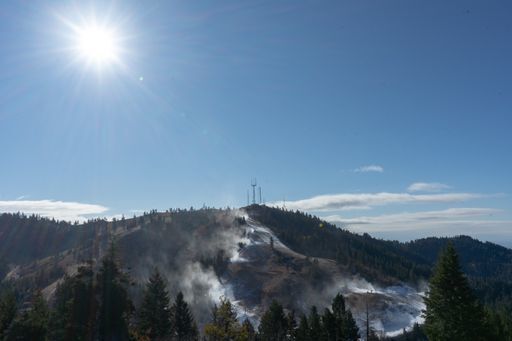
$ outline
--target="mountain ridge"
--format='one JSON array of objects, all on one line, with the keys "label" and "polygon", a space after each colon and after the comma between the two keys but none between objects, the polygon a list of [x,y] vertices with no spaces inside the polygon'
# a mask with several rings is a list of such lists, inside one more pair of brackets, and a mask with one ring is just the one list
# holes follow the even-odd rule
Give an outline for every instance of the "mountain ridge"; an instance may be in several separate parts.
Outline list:
[{"label": "mountain ridge", "polygon": [[[344,291],[356,314],[361,311],[363,302],[369,298],[379,315],[377,329],[391,331],[408,326],[419,318],[422,308],[421,295],[432,269],[436,254],[450,240],[461,255],[461,263],[479,297],[488,305],[511,307],[512,287],[509,274],[512,250],[490,243],[484,243],[469,237],[430,238],[404,243],[377,239],[366,234],[360,235],[341,229],[307,213],[295,212],[264,206],[254,205],[239,209],[215,209],[152,211],[138,217],[108,221],[98,219],[75,225],[49,219],[13,214],[0,215],[0,259],[4,259],[3,282],[13,282],[22,293],[41,287],[49,298],[64,275],[73,273],[80,264],[100,259],[111,240],[115,239],[122,265],[129,270],[134,282],[132,293],[137,304],[137,296],[154,267],[158,267],[164,274],[172,292],[184,291],[188,300],[199,309],[194,312],[200,321],[205,319],[215,298],[226,296],[232,298],[241,313],[257,318],[272,299],[277,298],[288,308],[302,310],[313,302],[322,307],[324,297],[332,297],[336,291]],[[399,304],[405,307],[403,311],[390,314],[393,304]],[[390,322],[393,318],[401,321],[399,325]]]}]

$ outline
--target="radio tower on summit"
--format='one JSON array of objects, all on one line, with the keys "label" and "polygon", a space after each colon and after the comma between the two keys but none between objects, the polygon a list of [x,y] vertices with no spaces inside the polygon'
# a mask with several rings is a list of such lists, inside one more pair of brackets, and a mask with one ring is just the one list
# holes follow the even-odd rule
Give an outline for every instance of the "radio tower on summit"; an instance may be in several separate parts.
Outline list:
[{"label": "radio tower on summit", "polygon": [[256,204],[256,190],[257,182],[256,178],[254,178],[251,180],[252,192],[252,204]]}]

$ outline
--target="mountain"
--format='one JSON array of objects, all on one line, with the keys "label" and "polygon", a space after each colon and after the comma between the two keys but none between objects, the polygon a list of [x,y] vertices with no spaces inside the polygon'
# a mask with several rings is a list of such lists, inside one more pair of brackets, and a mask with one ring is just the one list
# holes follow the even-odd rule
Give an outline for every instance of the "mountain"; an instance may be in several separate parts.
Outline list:
[{"label": "mountain", "polygon": [[65,274],[73,274],[81,264],[91,261],[96,265],[113,238],[121,263],[128,270],[133,282],[131,293],[136,306],[140,300],[140,291],[153,269],[157,267],[166,278],[171,294],[181,290],[189,302],[200,325],[208,319],[212,305],[222,296],[230,298],[241,316],[246,316],[256,322],[273,298],[279,300],[286,308],[304,312],[313,304],[323,309],[337,292],[343,292],[358,322],[362,325],[367,304],[374,328],[392,334],[421,320],[422,296],[438,253],[448,241],[452,241],[461,256],[461,263],[479,297],[490,305],[501,305],[511,310],[512,284],[512,250],[463,236],[452,238],[428,238],[406,243],[376,239],[367,234],[359,235],[337,227],[309,214],[256,205],[239,209],[216,209],[153,211],[138,217],[109,221],[95,220],[82,224],[73,224],[19,214],[0,214],[0,265],[0,274],[4,283],[11,282],[22,294],[39,287],[50,301],[57,285]]}]

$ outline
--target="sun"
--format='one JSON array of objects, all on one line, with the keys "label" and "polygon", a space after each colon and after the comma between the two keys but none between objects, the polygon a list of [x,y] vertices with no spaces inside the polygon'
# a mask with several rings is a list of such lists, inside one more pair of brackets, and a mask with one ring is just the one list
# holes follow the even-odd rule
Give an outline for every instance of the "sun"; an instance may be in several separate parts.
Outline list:
[{"label": "sun", "polygon": [[76,28],[75,30],[76,48],[75,49],[79,57],[88,63],[98,66],[103,66],[119,62],[120,55],[119,36],[116,31],[116,30],[110,27],[95,25],[84,25],[86,26]]}]

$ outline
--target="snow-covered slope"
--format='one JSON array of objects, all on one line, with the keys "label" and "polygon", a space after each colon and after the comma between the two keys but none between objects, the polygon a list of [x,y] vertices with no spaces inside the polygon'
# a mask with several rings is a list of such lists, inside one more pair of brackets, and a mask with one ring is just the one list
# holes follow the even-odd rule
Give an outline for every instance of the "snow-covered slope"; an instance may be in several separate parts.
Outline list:
[{"label": "snow-covered slope", "polygon": [[[267,227],[245,215],[241,215],[248,221],[243,236],[244,247],[232,249],[231,264],[227,275],[222,281],[228,295],[236,304],[241,317],[248,317],[257,324],[263,307],[268,304],[268,297],[274,297],[285,303],[285,307],[306,312],[313,303],[320,309],[330,305],[330,301],[339,291],[346,297],[349,306],[361,328],[364,329],[367,308],[368,309],[372,327],[377,331],[389,335],[395,335],[411,327],[417,322],[422,322],[421,312],[424,307],[421,291],[407,284],[384,286],[369,282],[362,278],[342,272],[333,261],[325,259],[310,260],[305,256],[291,250]],[[304,270],[312,260],[328,277],[322,287],[314,287],[307,282]],[[292,296],[282,300],[282,295]],[[298,288],[288,288],[297,284]],[[270,246],[273,242],[273,251]]]}]

